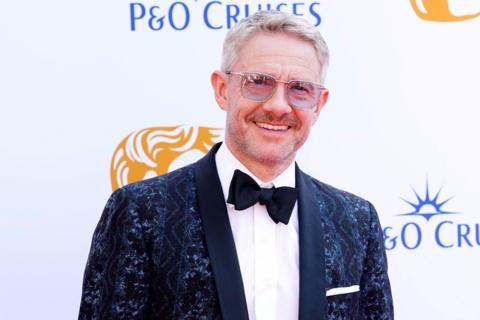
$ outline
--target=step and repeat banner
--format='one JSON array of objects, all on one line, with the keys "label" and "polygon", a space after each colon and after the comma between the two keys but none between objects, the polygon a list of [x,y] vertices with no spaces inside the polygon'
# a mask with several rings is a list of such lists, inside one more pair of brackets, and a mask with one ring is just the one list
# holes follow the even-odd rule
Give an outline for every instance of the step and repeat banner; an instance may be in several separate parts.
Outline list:
[{"label": "step and repeat banner", "polygon": [[331,49],[331,62],[326,84],[332,94],[298,159],[301,168],[321,180],[369,199],[377,208],[382,222],[397,319],[480,320],[478,300],[480,257],[480,123],[480,0],[428,0],[364,1],[315,0],[293,1],[138,0],[96,1],[3,1],[0,11],[0,137],[1,141],[0,200],[0,319],[74,319],[78,313],[83,273],[93,232],[109,194],[115,189],[135,181],[165,173],[198,159],[223,137],[225,115],[215,104],[209,80],[212,71],[220,68],[221,48],[225,33],[242,18],[259,10],[281,10],[306,18],[320,29]]}]

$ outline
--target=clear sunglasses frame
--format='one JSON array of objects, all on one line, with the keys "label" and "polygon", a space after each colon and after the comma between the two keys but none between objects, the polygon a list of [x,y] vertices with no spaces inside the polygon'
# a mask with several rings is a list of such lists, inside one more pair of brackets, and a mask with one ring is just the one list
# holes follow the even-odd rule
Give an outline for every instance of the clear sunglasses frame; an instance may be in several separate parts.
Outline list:
[{"label": "clear sunglasses frame", "polygon": [[290,106],[303,110],[308,109],[312,109],[316,107],[322,91],[327,89],[326,87],[319,83],[303,80],[294,80],[284,81],[277,79],[270,75],[258,72],[240,72],[226,71],[226,75],[234,75],[242,77],[241,93],[244,98],[258,102],[264,102],[270,99],[274,94],[279,83],[285,84],[285,92],[286,98]]}]

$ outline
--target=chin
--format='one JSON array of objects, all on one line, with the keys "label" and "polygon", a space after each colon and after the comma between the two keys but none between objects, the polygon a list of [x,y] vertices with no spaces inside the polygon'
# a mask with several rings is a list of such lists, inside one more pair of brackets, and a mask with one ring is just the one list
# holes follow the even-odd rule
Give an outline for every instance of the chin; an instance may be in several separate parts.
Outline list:
[{"label": "chin", "polygon": [[286,162],[290,162],[295,156],[295,150],[290,150],[282,152],[277,148],[273,152],[268,152],[268,150],[263,149],[259,148],[255,148],[252,153],[251,151],[251,156],[257,159],[257,161],[274,165],[283,164]]}]

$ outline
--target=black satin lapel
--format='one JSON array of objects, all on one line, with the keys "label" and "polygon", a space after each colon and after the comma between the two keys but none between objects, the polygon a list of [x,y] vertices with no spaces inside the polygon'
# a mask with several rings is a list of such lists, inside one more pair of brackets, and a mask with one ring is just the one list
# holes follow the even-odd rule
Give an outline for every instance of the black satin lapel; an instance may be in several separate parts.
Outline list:
[{"label": "black satin lapel", "polygon": [[211,263],[223,319],[227,320],[248,319],[248,313],[241,274],[233,236],[228,216],[227,210],[219,177],[217,172],[215,160],[215,154],[220,146],[220,144],[215,144],[207,155],[197,162],[195,172],[200,212],[202,219],[208,251]]},{"label": "black satin lapel", "polygon": [[325,277],[325,248],[323,234],[323,228],[320,209],[314,195],[313,186],[308,177],[296,165],[296,186],[298,190],[299,244],[300,258],[300,282],[299,319],[304,320],[319,319],[324,320],[326,317],[326,300]]}]

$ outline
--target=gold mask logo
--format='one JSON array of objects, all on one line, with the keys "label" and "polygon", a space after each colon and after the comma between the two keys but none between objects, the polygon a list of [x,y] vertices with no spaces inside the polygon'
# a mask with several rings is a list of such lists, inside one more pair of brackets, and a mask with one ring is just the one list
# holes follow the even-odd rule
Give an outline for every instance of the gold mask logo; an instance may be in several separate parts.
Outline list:
[{"label": "gold mask logo", "polygon": [[466,20],[473,19],[480,16],[480,11],[474,14],[470,14],[457,16],[452,13],[449,4],[449,0],[410,0],[412,6],[416,14],[421,18],[425,20],[439,22],[449,22],[462,21]]},{"label": "gold mask logo", "polygon": [[114,190],[127,184],[163,174],[170,170],[173,163],[181,157],[192,151],[196,151],[205,154],[219,140],[223,133],[222,129],[207,127],[185,126],[174,126],[172,127],[156,127],[141,129],[130,134],[122,140],[116,149],[111,161],[110,171],[112,188]]}]

